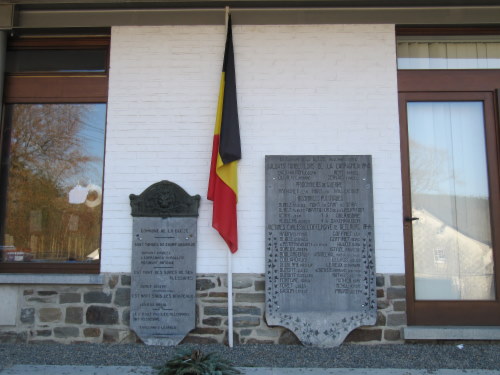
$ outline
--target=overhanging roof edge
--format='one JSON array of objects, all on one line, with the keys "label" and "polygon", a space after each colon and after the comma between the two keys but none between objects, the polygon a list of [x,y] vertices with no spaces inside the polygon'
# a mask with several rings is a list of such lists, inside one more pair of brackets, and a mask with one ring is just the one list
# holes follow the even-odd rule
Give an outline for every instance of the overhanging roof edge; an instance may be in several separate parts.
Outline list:
[{"label": "overhanging roof edge", "polygon": [[[371,24],[426,25],[499,25],[500,20],[497,16],[500,12],[500,5],[495,6],[411,7],[368,7],[334,8],[330,7],[292,8],[281,7],[273,8],[232,8],[234,25],[324,24]],[[224,25],[224,7],[218,8],[153,8],[127,9],[30,9],[16,8],[15,17],[12,27],[25,29],[36,28],[51,28],[133,26],[172,25]]]}]

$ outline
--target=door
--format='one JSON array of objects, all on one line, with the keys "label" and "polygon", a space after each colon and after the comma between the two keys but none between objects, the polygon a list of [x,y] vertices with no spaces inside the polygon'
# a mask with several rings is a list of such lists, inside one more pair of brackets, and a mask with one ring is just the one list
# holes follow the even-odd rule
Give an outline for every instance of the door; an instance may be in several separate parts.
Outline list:
[{"label": "door", "polygon": [[499,251],[500,237],[498,155],[495,100],[493,92],[400,92],[400,104],[404,197],[404,220],[407,284],[407,309],[409,325],[500,325],[499,276]]}]

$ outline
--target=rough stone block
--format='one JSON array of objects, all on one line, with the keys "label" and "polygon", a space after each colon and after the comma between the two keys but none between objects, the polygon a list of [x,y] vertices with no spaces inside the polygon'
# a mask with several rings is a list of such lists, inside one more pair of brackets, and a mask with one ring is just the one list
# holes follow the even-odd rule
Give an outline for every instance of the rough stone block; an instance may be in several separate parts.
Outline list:
[{"label": "rough stone block", "polygon": [[385,291],[382,289],[378,289],[377,288],[376,293],[377,298],[384,298],[385,294]]},{"label": "rough stone block", "polygon": [[116,309],[109,307],[91,305],[87,310],[86,315],[86,322],[89,324],[105,325],[114,324],[118,324],[118,313]]},{"label": "rough stone block", "polygon": [[398,301],[393,301],[393,305],[394,311],[406,312],[406,300],[400,300]]},{"label": "rough stone block", "polygon": [[383,287],[385,284],[385,279],[384,275],[377,275],[376,278],[376,286],[379,287]]},{"label": "rough stone block", "polygon": [[63,304],[70,303],[80,303],[81,301],[81,295],[78,293],[61,293],[59,297],[59,303]]},{"label": "rough stone block", "polygon": [[263,293],[236,293],[235,297],[235,301],[237,302],[241,302],[260,303],[265,302],[265,294]]},{"label": "rough stone block", "polygon": [[190,334],[203,335],[219,335],[225,332],[224,331],[224,330],[216,328],[200,328],[200,327],[191,331]]},{"label": "rough stone block", "polygon": [[82,324],[83,322],[83,308],[79,307],[68,307],[67,309],[66,307],[66,312],[65,323],[74,324]]},{"label": "rough stone block", "polygon": [[368,329],[355,329],[357,330],[352,331],[347,337],[345,341],[348,342],[358,342],[377,341],[381,341],[382,337],[382,330],[380,329],[366,330]]},{"label": "rough stone block", "polygon": [[265,281],[263,280],[256,280],[254,283],[254,287],[255,291],[265,291]]},{"label": "rough stone block", "polygon": [[24,290],[23,293],[24,296],[32,295],[34,294],[34,290],[32,289],[26,289],[28,290]]},{"label": "rough stone block", "polygon": [[58,293],[55,291],[39,291],[36,293],[40,296],[50,296],[55,295]]},{"label": "rough stone block", "polygon": [[204,308],[204,315],[208,315],[209,316],[214,315],[227,316],[227,308],[225,307],[207,306],[205,307]]},{"label": "rough stone block", "polygon": [[262,311],[260,308],[252,306],[233,306],[233,314],[236,315],[251,315],[260,316],[262,315]]},{"label": "rough stone block", "polygon": [[390,299],[405,299],[406,297],[406,288],[404,287],[389,287],[387,290],[387,298]]},{"label": "rough stone block", "polygon": [[105,293],[101,291],[92,291],[84,294],[84,302],[89,304],[92,303],[111,303],[112,297],[113,296],[109,293]]},{"label": "rough stone block", "polygon": [[407,321],[405,313],[392,313],[387,315],[387,325],[390,326],[397,326],[406,325]]},{"label": "rough stone block", "polygon": [[386,317],[383,312],[378,311],[377,314],[377,319],[375,325],[378,326],[385,326],[386,324]]},{"label": "rough stone block", "polygon": [[57,301],[57,295],[50,295],[48,296],[30,296],[26,297],[26,301],[30,302],[45,303],[56,303]]},{"label": "rough stone block", "polygon": [[388,301],[384,300],[378,300],[377,303],[377,308],[378,310],[382,310],[388,308],[389,306],[389,305]]},{"label": "rough stone block", "polygon": [[125,309],[122,314],[122,324],[129,326],[130,324],[130,309]]},{"label": "rough stone block", "polygon": [[400,330],[386,329],[384,332],[384,339],[390,341],[396,341],[401,339],[401,334]]},{"label": "rough stone block", "polygon": [[228,295],[228,293],[226,292],[210,292],[208,295],[208,297],[215,298],[222,298],[227,299]]},{"label": "rough stone block", "polygon": [[36,332],[36,336],[39,337],[47,337],[51,336],[52,332],[51,330],[37,330]]},{"label": "rough stone block", "polygon": [[216,286],[214,282],[211,281],[213,280],[207,279],[197,279],[196,282],[196,290],[198,291],[202,291],[212,289]]},{"label": "rough stone block", "polygon": [[251,335],[253,331],[250,329],[243,329],[239,332],[240,336],[249,336]]},{"label": "rough stone block", "polygon": [[27,332],[0,332],[0,342],[2,343],[17,344],[22,343],[26,343],[27,341],[28,336]]},{"label": "rough stone block", "polygon": [[115,293],[115,297],[114,302],[117,306],[130,306],[130,288],[118,288]]},{"label": "rough stone block", "polygon": [[405,275],[390,275],[390,280],[391,286],[405,286],[406,284],[406,280]]},{"label": "rough stone block", "polygon": [[121,285],[124,286],[130,286],[131,284],[131,276],[129,275],[121,275]]},{"label": "rough stone block", "polygon": [[42,322],[56,322],[61,320],[62,318],[62,311],[58,308],[40,308],[39,311],[39,320]]},{"label": "rough stone block", "polygon": [[301,345],[301,343],[297,336],[292,332],[288,330],[285,330],[281,335],[278,341],[278,344],[283,345]]},{"label": "rough stone block", "polygon": [[249,338],[251,339],[246,340],[246,344],[274,344],[274,341],[272,340],[264,340],[253,338]]},{"label": "rough stone block", "polygon": [[97,328],[85,328],[83,331],[84,336],[87,337],[99,337],[101,333],[101,329]]},{"label": "rough stone block", "polygon": [[114,289],[118,283],[119,281],[119,276],[117,275],[111,275],[108,280],[108,285],[110,289]]},{"label": "rough stone block", "polygon": [[114,343],[119,342],[120,338],[120,330],[109,328],[105,328],[103,332],[103,343]]},{"label": "rough stone block", "polygon": [[260,324],[260,318],[253,316],[238,316],[233,318],[233,323],[234,327],[252,327],[259,326]]},{"label": "rough stone block", "polygon": [[275,337],[277,338],[281,336],[282,332],[280,329],[276,328],[268,328],[264,329],[256,329],[255,331],[258,337],[266,337],[268,338]]},{"label": "rough stone block", "polygon": [[76,327],[58,327],[54,328],[54,336],[58,338],[78,337],[79,335],[79,329]]},{"label": "rough stone block", "polygon": [[196,336],[188,335],[182,340],[180,344],[217,344],[218,342],[215,338],[207,337]]},{"label": "rough stone block", "polygon": [[203,319],[202,322],[203,325],[212,326],[220,326],[222,321],[221,318],[210,317],[212,318]]},{"label": "rough stone block", "polygon": [[25,309],[21,309],[20,319],[21,323],[28,324],[32,324],[34,323],[35,315],[35,309],[33,308],[23,308]]},{"label": "rough stone block", "polygon": [[251,287],[253,284],[253,279],[250,277],[235,277],[233,281],[233,289],[245,289]]}]

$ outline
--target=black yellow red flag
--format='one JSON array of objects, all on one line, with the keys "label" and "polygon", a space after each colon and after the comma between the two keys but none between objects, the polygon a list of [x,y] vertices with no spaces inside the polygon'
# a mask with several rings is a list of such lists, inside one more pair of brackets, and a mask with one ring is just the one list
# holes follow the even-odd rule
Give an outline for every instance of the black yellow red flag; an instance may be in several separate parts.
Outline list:
[{"label": "black yellow red flag", "polygon": [[225,49],[218,103],[214,135],[209,184],[207,198],[213,201],[213,212],[212,225],[220,234],[227,244],[231,252],[235,253],[238,248],[237,221],[237,214],[236,207],[238,196],[237,164],[241,156],[241,150],[239,126],[237,107],[235,71],[234,53],[232,36],[231,17],[229,16]]}]

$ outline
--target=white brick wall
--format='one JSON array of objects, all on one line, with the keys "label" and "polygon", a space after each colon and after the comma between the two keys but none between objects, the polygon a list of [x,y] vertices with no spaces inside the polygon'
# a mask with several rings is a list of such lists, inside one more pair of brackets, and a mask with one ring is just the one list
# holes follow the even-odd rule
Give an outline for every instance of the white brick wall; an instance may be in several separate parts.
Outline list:
[{"label": "white brick wall", "polygon": [[[239,251],[234,257],[234,272],[264,272],[264,156],[275,154],[369,154],[373,155],[376,254],[377,272],[390,273],[404,272],[402,226],[400,162],[394,27],[390,25],[302,25],[298,26],[233,26],[243,160],[239,168]],[[129,193],[139,194],[152,183],[165,179],[175,182],[192,194],[200,194],[202,198],[198,228],[198,272],[225,272],[227,250],[224,242],[211,227],[211,205],[206,196],[213,131],[225,37],[224,26],[166,26],[162,27],[117,27],[112,30],[111,65],[107,134],[102,255],[102,272],[130,272],[132,218],[130,214]]]}]

